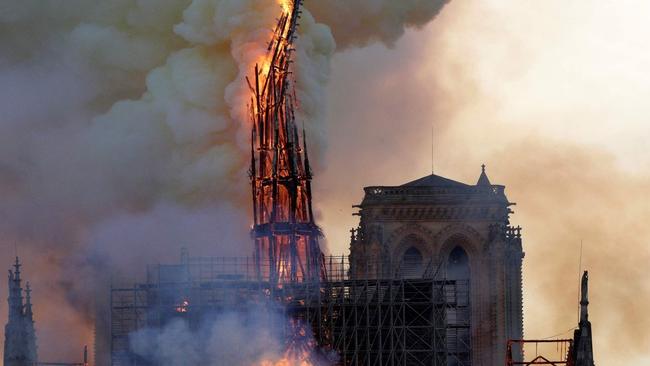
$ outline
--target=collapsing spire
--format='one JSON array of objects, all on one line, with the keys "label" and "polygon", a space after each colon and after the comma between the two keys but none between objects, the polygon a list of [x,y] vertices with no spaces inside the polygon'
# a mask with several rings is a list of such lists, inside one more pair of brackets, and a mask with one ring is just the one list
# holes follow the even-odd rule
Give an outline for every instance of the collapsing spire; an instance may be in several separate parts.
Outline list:
[{"label": "collapsing spire", "polygon": [[280,18],[268,49],[266,68],[262,69],[256,64],[254,79],[247,79],[252,95],[249,107],[252,124],[251,160],[250,175],[252,187],[254,224],[252,234],[255,241],[255,256],[258,273],[261,279],[267,279],[273,283],[317,281],[323,277],[321,254],[318,242],[321,232],[315,223],[312,206],[311,175],[304,132],[301,149],[300,135],[296,123],[295,110],[297,102],[292,80],[290,80],[293,48],[302,0],[294,0],[285,3],[283,14]]}]

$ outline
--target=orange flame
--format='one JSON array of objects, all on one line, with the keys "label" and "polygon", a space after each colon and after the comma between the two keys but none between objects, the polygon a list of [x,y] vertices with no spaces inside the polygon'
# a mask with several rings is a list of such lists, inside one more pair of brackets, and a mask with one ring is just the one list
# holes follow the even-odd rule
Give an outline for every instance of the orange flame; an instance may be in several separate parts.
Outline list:
[{"label": "orange flame", "polygon": [[302,356],[297,359],[296,357],[286,357],[286,356],[279,360],[275,361],[262,361],[258,366],[314,366],[314,364],[308,361],[309,356],[306,352]]},{"label": "orange flame", "polygon": [[285,13],[287,13],[291,12],[292,8],[292,0],[279,0],[279,3]]},{"label": "orange flame", "polygon": [[307,361],[302,361],[292,360],[285,358],[275,362],[271,361],[264,361],[258,366],[313,366],[313,364]]},{"label": "orange flame", "polygon": [[317,366],[310,361],[312,358],[312,351],[317,347],[317,343],[309,337],[307,328],[299,322],[294,320],[290,320],[290,325],[293,330],[293,335],[281,359],[277,360],[263,360],[258,366]]},{"label": "orange flame", "polygon": [[[250,64],[248,68],[252,70],[257,66],[262,80],[267,78],[271,67],[271,61],[272,55],[268,52],[260,55]],[[282,14],[289,15],[292,11],[293,4],[293,0],[277,0],[278,5],[282,8]],[[273,37],[278,35],[271,33],[267,42],[267,43],[272,41]],[[287,29],[283,29],[280,38],[283,39],[282,42],[286,42],[283,37],[286,30]],[[255,103],[251,107],[257,112]],[[244,110],[245,114],[248,113],[248,110]]]}]

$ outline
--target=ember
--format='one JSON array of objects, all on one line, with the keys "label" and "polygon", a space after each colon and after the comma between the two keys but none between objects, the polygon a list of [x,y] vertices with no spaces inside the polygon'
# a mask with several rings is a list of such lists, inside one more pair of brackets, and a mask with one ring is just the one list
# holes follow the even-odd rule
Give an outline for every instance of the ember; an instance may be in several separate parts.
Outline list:
[{"label": "ember", "polygon": [[187,313],[189,310],[189,306],[190,304],[188,300],[184,300],[175,308],[176,312],[181,313]]}]

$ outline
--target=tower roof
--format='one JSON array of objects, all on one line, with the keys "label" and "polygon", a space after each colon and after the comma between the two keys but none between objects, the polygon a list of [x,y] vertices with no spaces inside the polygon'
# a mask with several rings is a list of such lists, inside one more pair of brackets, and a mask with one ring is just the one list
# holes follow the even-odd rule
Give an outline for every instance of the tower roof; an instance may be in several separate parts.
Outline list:
[{"label": "tower roof", "polygon": [[468,185],[460,182],[456,181],[440,176],[433,174],[426,176],[402,185],[402,187],[468,187]]},{"label": "tower roof", "polygon": [[481,174],[476,185],[479,186],[490,186],[492,185],[486,173],[486,165],[484,164],[481,166],[482,170]]},{"label": "tower roof", "polygon": [[445,203],[447,205],[466,205],[470,202],[488,202],[508,206],[515,204],[509,202],[505,194],[505,186],[491,184],[484,170],[477,185],[464,183],[433,174],[396,186],[372,186],[364,187],[365,195],[360,206],[394,204],[404,205],[409,204],[425,205]]}]

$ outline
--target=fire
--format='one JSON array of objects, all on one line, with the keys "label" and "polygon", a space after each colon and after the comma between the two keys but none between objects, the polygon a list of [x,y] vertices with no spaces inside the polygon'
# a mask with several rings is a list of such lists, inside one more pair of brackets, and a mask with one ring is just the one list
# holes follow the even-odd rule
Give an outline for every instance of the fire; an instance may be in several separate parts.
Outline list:
[{"label": "fire", "polygon": [[250,176],[252,184],[256,262],[259,277],[280,286],[283,282],[320,281],[319,259],[321,252],[317,242],[321,232],[314,221],[311,197],[311,172],[307,155],[304,129],[301,138],[295,113],[299,106],[294,85],[295,81],[292,69],[294,46],[300,13],[301,0],[276,0],[282,11],[273,32],[269,34],[270,39],[265,54],[256,58],[255,73],[246,78],[251,93],[247,110],[250,116],[251,136],[251,161]]},{"label": "fire", "polygon": [[184,300],[175,308],[176,312],[181,313],[187,313],[189,309],[189,306],[190,304],[188,300]]},{"label": "fire", "polygon": [[286,358],[276,361],[263,361],[258,365],[261,366],[314,366],[311,362],[303,360],[294,360]]},{"label": "fire", "polygon": [[318,346],[316,341],[311,337],[310,333],[304,324],[294,319],[290,319],[289,326],[292,330],[290,338],[287,343],[287,347],[281,359],[273,360],[262,360],[257,366],[312,366],[321,365],[321,363],[316,363],[312,362],[313,358],[313,352]]},{"label": "fire", "polygon": [[285,355],[281,359],[272,361],[266,360],[261,362],[258,366],[314,366],[316,365],[309,361],[310,357],[310,353],[306,350],[303,350],[297,355],[289,351],[285,352]]},{"label": "fire", "polygon": [[284,13],[290,13],[292,9],[292,0],[279,0],[279,3],[282,8]]},{"label": "fire", "polygon": [[[268,78],[271,67],[272,59],[273,56],[271,52],[267,52],[257,56],[257,57],[250,65],[251,70],[255,68],[258,70],[260,78],[265,81]],[[295,0],[277,0],[282,10],[281,16],[290,16],[292,12],[293,2]],[[284,44],[286,43],[285,34],[288,28],[284,27],[279,34],[276,29],[276,32],[269,35],[268,43],[272,42],[277,39]],[[250,107],[252,107],[255,113],[260,113],[257,110],[257,105],[253,103]],[[248,113],[247,109],[244,113]]]}]

